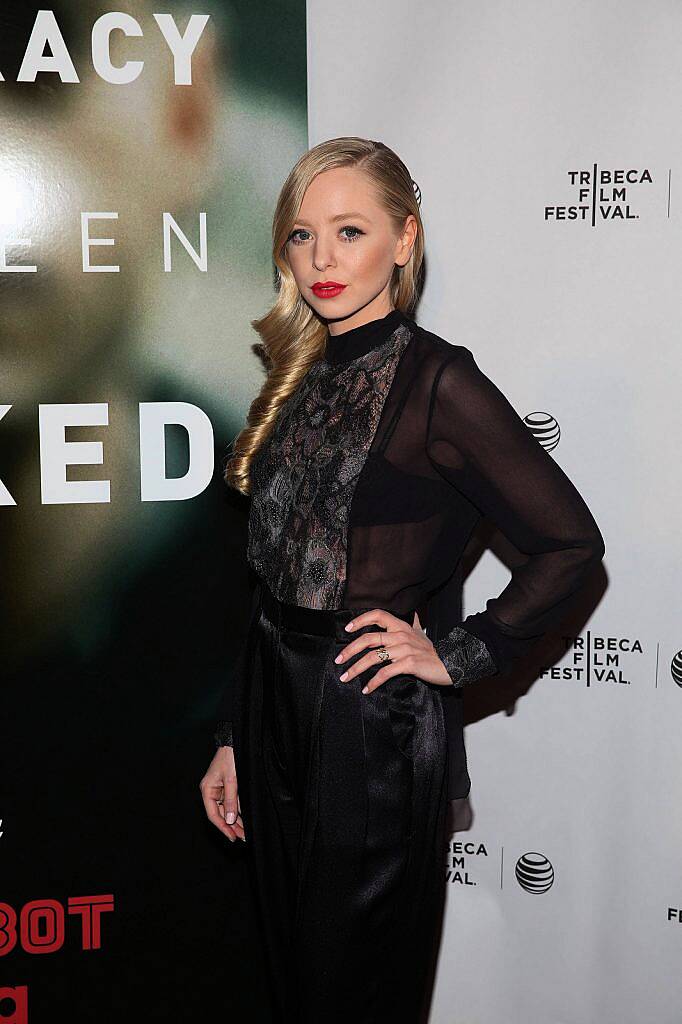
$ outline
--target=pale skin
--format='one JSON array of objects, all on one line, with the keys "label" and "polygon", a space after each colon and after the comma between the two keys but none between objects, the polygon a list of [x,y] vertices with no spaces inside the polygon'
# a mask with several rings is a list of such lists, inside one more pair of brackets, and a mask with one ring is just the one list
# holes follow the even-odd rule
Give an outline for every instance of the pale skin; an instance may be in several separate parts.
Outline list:
[{"label": "pale skin", "polygon": [[[408,263],[417,232],[416,217],[408,215],[399,231],[375,194],[370,180],[360,168],[342,166],[319,173],[308,186],[286,247],[289,263],[301,295],[320,317],[327,320],[330,334],[335,336],[387,315],[391,311],[390,282],[394,266]],[[362,612],[344,627],[349,633],[371,624],[380,627],[351,640],[335,659],[339,665],[362,651],[366,653],[338,677],[346,684],[380,661],[376,648],[385,647],[390,657],[361,691],[369,694],[395,675],[408,674],[435,685],[452,686],[452,679],[421,626],[416,611],[412,625],[382,608]],[[232,841],[245,839],[232,746],[222,746],[217,750],[199,786],[208,819]],[[311,288],[315,283],[333,281],[347,286],[335,297],[318,297]]]}]

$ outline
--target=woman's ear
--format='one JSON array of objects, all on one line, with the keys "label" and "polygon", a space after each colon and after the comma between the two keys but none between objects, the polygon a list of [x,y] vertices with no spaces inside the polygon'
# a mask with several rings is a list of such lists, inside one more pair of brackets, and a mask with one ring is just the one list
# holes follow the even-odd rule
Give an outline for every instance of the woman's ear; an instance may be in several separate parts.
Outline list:
[{"label": "woman's ear", "polygon": [[397,249],[395,262],[401,266],[406,265],[410,258],[417,233],[417,221],[413,214],[408,214],[402,231],[397,244]]}]

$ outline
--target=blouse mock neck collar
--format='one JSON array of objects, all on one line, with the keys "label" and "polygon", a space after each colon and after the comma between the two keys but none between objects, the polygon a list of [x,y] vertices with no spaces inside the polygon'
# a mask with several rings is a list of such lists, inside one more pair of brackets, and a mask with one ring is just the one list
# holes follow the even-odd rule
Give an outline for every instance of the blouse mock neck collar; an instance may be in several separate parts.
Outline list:
[{"label": "blouse mock neck collar", "polygon": [[328,334],[324,359],[329,363],[334,364],[348,361],[363,355],[382,344],[389,336],[404,320],[404,315],[401,310],[395,308],[383,317],[368,322],[337,335]]}]

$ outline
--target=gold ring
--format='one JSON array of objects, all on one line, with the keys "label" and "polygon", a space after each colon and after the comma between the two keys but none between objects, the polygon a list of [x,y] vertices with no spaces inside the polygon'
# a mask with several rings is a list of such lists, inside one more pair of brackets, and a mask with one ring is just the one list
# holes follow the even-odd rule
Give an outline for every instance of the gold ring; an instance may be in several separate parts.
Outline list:
[{"label": "gold ring", "polygon": [[390,655],[386,648],[382,645],[376,649],[380,661],[386,662],[390,660]]}]

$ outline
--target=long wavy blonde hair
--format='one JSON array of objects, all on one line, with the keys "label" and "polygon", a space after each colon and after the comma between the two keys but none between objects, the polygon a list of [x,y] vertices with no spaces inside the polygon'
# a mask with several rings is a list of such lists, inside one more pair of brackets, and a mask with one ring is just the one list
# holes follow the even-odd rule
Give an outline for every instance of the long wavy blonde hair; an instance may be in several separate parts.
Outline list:
[{"label": "long wavy blonde hair", "polygon": [[397,234],[403,229],[406,217],[411,213],[415,216],[418,228],[410,259],[403,267],[395,265],[389,287],[392,305],[409,314],[417,301],[424,250],[424,236],[415,184],[407,168],[394,151],[381,142],[351,136],[332,139],[316,145],[301,156],[290,172],[281,190],[274,213],[272,233],[277,295],[275,303],[263,317],[250,321],[262,341],[254,347],[264,361],[267,374],[263,386],[249,408],[246,425],[234,439],[225,465],[224,481],[245,496],[250,493],[249,469],[251,461],[272,430],[280,409],[313,364],[324,355],[328,333],[327,325],[301,296],[288,261],[287,243],[308,186],[320,172],[333,168],[352,166],[360,168],[369,178],[379,200],[395,224]]}]

